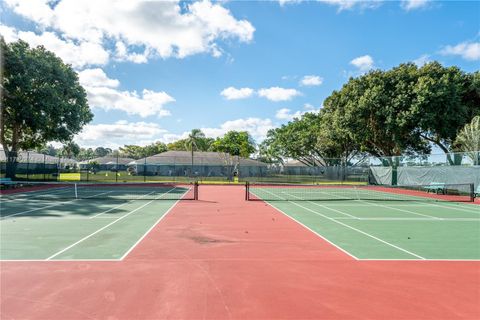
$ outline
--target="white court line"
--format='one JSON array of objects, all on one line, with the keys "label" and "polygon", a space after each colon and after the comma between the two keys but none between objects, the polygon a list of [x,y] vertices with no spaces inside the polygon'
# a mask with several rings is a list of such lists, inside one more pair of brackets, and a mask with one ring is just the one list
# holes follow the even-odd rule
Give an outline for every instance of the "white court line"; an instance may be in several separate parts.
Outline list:
[{"label": "white court line", "polygon": [[98,217],[98,216],[112,211],[116,209],[126,205],[135,201],[135,200],[139,200],[139,199],[147,196],[155,192],[156,191],[152,191],[152,192],[146,194],[142,196],[138,199],[131,200],[127,202],[114,207],[107,210],[99,213],[91,217],[88,218],[91,219]]},{"label": "white court line", "polygon": [[[68,250],[80,243],[84,241],[107,228],[121,220],[127,217],[133,213],[141,209],[154,201],[155,201],[159,198],[153,199],[139,207],[120,217],[110,223],[90,234],[86,236],[65,248],[59,251],[44,260],[50,260],[55,257]],[[177,188],[175,187],[170,190],[164,193],[160,196],[160,198],[164,196],[166,194]]]},{"label": "white court line", "polygon": [[397,218],[391,217],[393,218],[387,217],[377,217],[359,218],[351,219],[353,218],[341,217],[332,217],[332,219],[339,220],[361,220],[370,221],[368,220],[375,221],[419,221],[440,222],[447,222],[452,221],[450,222],[465,221],[480,221],[480,218],[448,218],[444,219],[444,218],[440,219],[422,218],[403,218],[399,217]]},{"label": "white court line", "polygon": [[444,220],[441,218],[429,215],[418,213],[417,213],[413,211],[402,209],[380,204],[365,200],[360,200],[360,201],[376,206],[394,210],[398,211],[412,214],[425,217],[428,217],[432,219],[439,220]]},{"label": "white court line", "polygon": [[478,209],[479,210],[474,210],[473,206],[477,206],[477,205],[472,205],[472,209],[464,207],[460,208],[456,207],[452,205],[441,205],[437,203],[431,203],[429,202],[430,205],[445,208],[460,211],[480,214],[480,206],[478,206]]},{"label": "white court line", "polygon": [[[0,198],[2,202],[15,201],[22,201],[29,200],[34,201],[34,200],[38,201],[42,200],[43,201],[49,201],[52,199],[40,198],[32,198],[28,197],[34,192],[36,193],[34,194],[47,195],[55,195],[73,190],[67,187],[61,187],[63,188],[59,188],[44,190],[46,189],[39,190],[35,190],[27,191],[19,193],[3,194]],[[16,198],[9,198],[9,195],[14,195],[16,194],[19,196]],[[5,197],[7,198],[5,199],[1,199]]]},{"label": "white court line", "polygon": [[153,229],[164,217],[168,215],[171,211],[178,203],[178,202],[182,199],[178,200],[174,203],[172,205],[151,227],[145,232],[143,236],[134,243],[131,248],[130,247],[125,254],[119,259],[121,260],[125,259],[128,255]]},{"label": "white court line", "polygon": [[[433,216],[422,214],[407,210],[388,206],[376,203],[374,203],[370,201],[359,199],[354,200],[356,201],[360,201],[367,204],[380,207],[384,207],[385,208],[403,212],[425,217],[428,217],[432,219],[440,220],[443,218],[440,218]],[[320,193],[326,194],[330,196],[334,196],[341,199],[345,199],[344,198],[335,194],[333,194],[326,192],[322,192]],[[336,209],[331,209],[328,207],[313,203],[324,208],[331,210],[335,210]],[[336,211],[340,213],[347,214],[340,211]],[[297,198],[301,199],[298,197],[297,197]]]},{"label": "white court line", "polygon": [[67,259],[55,260],[35,259],[21,259],[15,260],[17,259],[0,259],[0,263],[5,262],[46,262],[50,263],[55,262],[104,262],[102,261],[109,262],[118,262],[122,260],[118,259]]},{"label": "white court line", "polygon": [[[411,255],[423,260],[425,260],[425,258],[421,256],[407,250],[374,236],[368,233],[353,227],[341,222],[324,215],[315,211],[298,204],[294,201],[290,202],[297,206],[313,213],[317,215],[319,215],[335,223],[339,224],[357,232],[365,235],[371,238],[388,245],[396,249],[404,252]],[[272,193],[267,190],[264,190],[267,192],[273,195],[278,197],[280,199],[285,200],[280,197]]]},{"label": "white court line", "polygon": [[294,202],[291,202],[294,204],[304,209],[328,219],[336,223],[341,225],[358,232],[378,241],[388,245],[399,250],[411,255],[412,255],[423,260],[425,260],[425,258],[421,256],[402,248],[386,241],[372,235],[368,233],[353,227],[324,215]]},{"label": "white court line", "polygon": [[155,200],[150,200],[150,201],[139,207],[131,211],[127,214],[117,219],[101,228],[90,234],[86,236],[74,243],[59,251],[44,260],[50,260],[57,256],[89,238],[105,229],[119,221],[125,218],[131,214],[141,209]]},{"label": "white court line", "polygon": [[[351,215],[340,210],[335,209],[331,208],[328,207],[317,203],[312,201],[308,201],[308,203],[311,203],[315,205],[331,211],[336,212],[354,219],[359,219],[358,217]],[[290,196],[292,196],[298,199],[302,200],[303,199],[293,194],[286,193]]]},{"label": "white court line", "polygon": [[352,258],[356,260],[360,260],[360,259],[351,253],[340,247],[322,235],[307,226],[289,215],[279,208],[278,208],[269,202],[267,201],[262,201],[277,211],[281,212],[283,215],[300,225],[314,234],[325,241],[344,253]]},{"label": "white court line", "polygon": [[266,203],[270,206],[276,210],[280,212],[287,217],[311,232],[328,243],[344,253],[352,258],[356,260],[362,260],[351,253],[340,247],[322,235],[307,226],[294,218],[290,216],[283,211],[272,204],[270,202],[264,201]]},{"label": "white court line", "polygon": [[[51,205],[46,206],[29,210],[18,213],[12,214],[7,215],[0,218],[0,220],[4,220],[6,218],[15,216],[32,212],[37,211],[43,209],[49,208],[57,206],[64,204],[71,203],[78,200],[79,199],[72,199],[74,200],[64,201],[58,202]],[[109,192],[105,192],[98,194],[96,194],[85,198],[83,199],[89,198],[93,198],[93,197],[109,193],[112,191],[107,191]]]}]

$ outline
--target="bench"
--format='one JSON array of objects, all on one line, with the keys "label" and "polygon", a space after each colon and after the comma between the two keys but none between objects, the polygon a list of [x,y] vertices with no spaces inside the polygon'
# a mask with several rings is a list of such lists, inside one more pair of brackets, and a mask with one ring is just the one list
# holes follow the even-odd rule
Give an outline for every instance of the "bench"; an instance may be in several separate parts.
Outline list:
[{"label": "bench", "polygon": [[433,192],[437,194],[444,194],[445,192],[445,183],[436,182],[432,182],[428,185],[423,187],[427,192],[428,193]]}]

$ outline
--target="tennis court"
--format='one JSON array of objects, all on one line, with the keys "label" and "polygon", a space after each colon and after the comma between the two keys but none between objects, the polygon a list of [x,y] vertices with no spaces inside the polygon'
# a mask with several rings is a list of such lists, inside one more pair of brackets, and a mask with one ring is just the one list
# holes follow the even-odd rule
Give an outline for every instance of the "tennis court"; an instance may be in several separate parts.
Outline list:
[{"label": "tennis court", "polygon": [[66,183],[30,183],[20,183],[14,188],[2,191],[2,205],[0,225],[2,242],[0,254],[2,260],[115,260],[122,260],[151,229],[154,225],[158,223],[179,200],[194,200],[198,196],[196,184],[143,183],[139,184],[88,184]]},{"label": "tennis court", "polygon": [[[457,191],[440,195],[412,190],[389,193],[364,186],[326,186],[230,185],[164,184],[105,184],[62,183],[58,184],[32,184],[2,194],[1,240],[2,318],[57,319],[113,318],[124,319],[250,319],[254,318],[311,319],[385,319],[395,311],[397,319],[473,319],[479,316],[477,277],[479,253],[479,206],[470,203],[448,202],[444,197],[467,197]],[[420,200],[410,194],[421,192]],[[386,194],[397,199],[387,199]]]},{"label": "tennis court", "polygon": [[252,184],[247,187],[246,199],[265,201],[278,210],[300,223],[355,259],[382,260],[386,259],[399,260],[408,259],[431,260],[480,260],[480,206],[473,204],[473,187],[467,184],[443,185],[436,190],[429,186],[393,187],[343,185],[317,186],[270,184]]}]

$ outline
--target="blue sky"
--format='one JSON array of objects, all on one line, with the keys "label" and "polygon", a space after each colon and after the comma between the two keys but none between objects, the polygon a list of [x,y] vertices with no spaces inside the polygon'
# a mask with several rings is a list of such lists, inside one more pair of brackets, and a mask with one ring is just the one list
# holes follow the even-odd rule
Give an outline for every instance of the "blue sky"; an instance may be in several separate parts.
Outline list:
[{"label": "blue sky", "polygon": [[107,146],[115,148],[124,144],[146,144],[158,140],[168,142],[182,137],[193,128],[202,128],[208,136],[217,137],[229,130],[248,130],[259,143],[267,131],[305,112],[318,110],[326,97],[353,76],[357,76],[373,68],[388,69],[403,62],[414,61],[419,65],[436,59],[446,66],[455,65],[468,72],[480,69],[480,3],[475,1],[349,1],[335,0],[313,1],[250,1],[190,2],[78,1],[28,1],[4,0],[1,4],[0,34],[9,42],[20,38],[34,45],[42,44],[75,68],[87,93],[95,118],[75,140],[85,147]]}]

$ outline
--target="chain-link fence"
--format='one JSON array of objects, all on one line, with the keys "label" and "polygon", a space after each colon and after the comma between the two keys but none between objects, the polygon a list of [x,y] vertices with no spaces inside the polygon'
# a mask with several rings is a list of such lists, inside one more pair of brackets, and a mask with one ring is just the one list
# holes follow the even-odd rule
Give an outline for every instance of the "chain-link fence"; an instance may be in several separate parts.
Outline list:
[{"label": "chain-link fence", "polygon": [[[18,152],[15,164],[9,163],[4,152],[0,149],[0,173],[3,178],[9,169],[15,171],[15,178],[19,180],[48,181],[83,181],[102,182],[167,181],[177,182],[197,180],[201,182],[224,183],[250,181],[269,182],[304,183],[386,183],[396,184],[398,170],[403,178],[411,182],[416,180],[412,177],[413,171],[417,175],[422,175],[424,170],[399,170],[404,167],[419,167],[423,168],[442,167],[453,167],[448,172],[447,178],[462,168],[470,167],[472,172],[480,172],[480,152],[471,152],[382,158],[368,157],[357,160],[355,165],[309,166],[299,163],[269,164],[258,161],[216,152],[195,152],[181,151],[170,151],[158,155],[137,159],[113,155],[79,161],[65,157],[50,156],[31,151]],[[468,174],[462,173],[462,176],[468,177]],[[410,176],[405,178],[408,171]],[[426,179],[421,179],[423,184]]]}]

